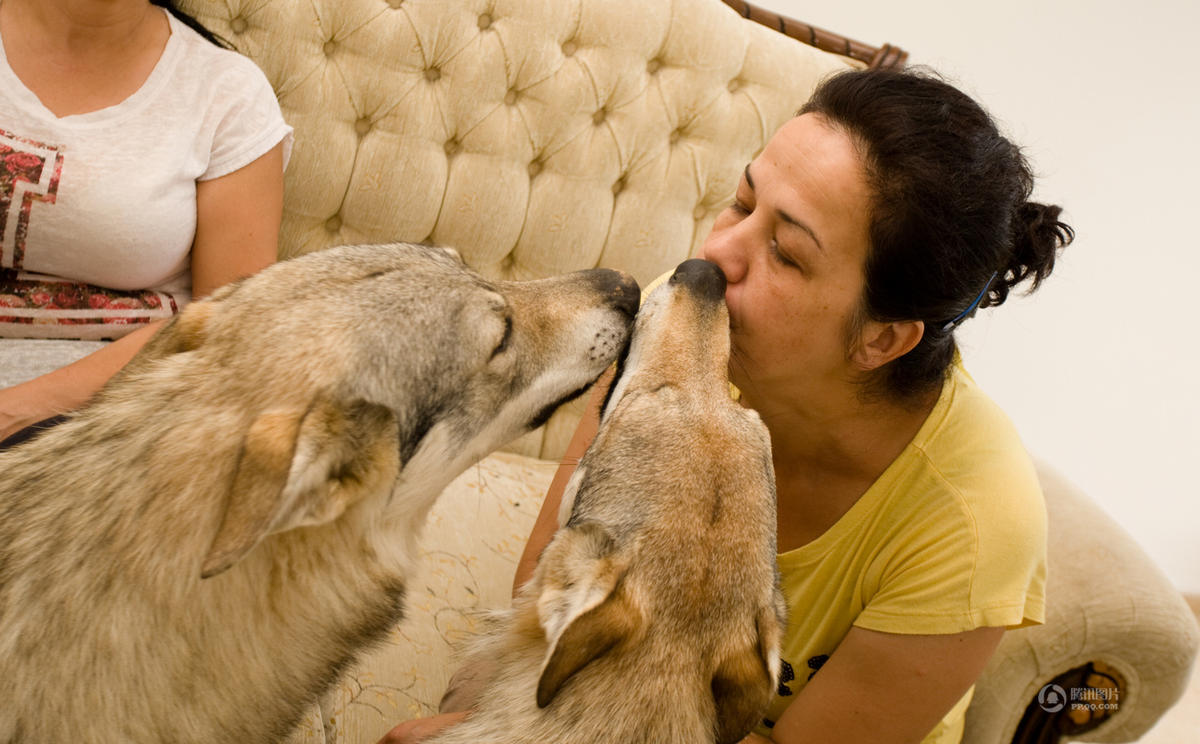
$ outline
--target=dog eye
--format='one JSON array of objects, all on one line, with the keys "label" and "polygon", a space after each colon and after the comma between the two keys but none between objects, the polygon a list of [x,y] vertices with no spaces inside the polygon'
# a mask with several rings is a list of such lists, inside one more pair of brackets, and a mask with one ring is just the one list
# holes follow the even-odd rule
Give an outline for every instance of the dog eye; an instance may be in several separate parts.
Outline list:
[{"label": "dog eye", "polygon": [[491,358],[493,359],[502,353],[507,349],[513,330],[513,324],[511,316],[505,316],[505,328],[504,333],[499,343],[492,353]]}]

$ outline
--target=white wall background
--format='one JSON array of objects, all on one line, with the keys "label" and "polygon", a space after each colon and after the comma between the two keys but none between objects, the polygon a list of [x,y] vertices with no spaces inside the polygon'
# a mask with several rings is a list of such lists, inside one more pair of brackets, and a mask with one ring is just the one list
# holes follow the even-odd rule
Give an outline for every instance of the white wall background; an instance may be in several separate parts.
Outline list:
[{"label": "white wall background", "polygon": [[876,45],[889,42],[910,51],[910,63],[931,65],[983,103],[1013,139],[1024,146],[1039,178],[1035,199],[1063,205],[1077,236],[1046,284],[1032,297],[1012,296],[1000,309],[982,311],[960,334],[965,362],[975,378],[1012,417],[1030,451],[1054,464],[1131,533],[1181,590],[1200,594],[1200,84],[1195,40],[1200,24],[1200,3],[1195,0],[1012,0],[986,3],[969,0],[859,0],[853,3],[805,0],[760,0],[765,8]]}]

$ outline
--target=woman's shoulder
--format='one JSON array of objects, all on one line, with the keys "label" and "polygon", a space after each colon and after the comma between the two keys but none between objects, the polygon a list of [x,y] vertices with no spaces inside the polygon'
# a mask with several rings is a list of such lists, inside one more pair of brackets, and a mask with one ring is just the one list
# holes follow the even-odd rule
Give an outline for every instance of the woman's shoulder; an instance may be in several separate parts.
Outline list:
[{"label": "woman's shoulder", "polygon": [[936,413],[939,417],[916,445],[920,460],[919,471],[923,473],[926,500],[955,515],[976,549],[985,553],[1003,553],[1015,549],[1034,552],[1044,549],[1046,522],[1044,498],[1034,464],[1013,423],[1000,407],[984,393],[960,364],[955,364]]},{"label": "woman's shoulder", "polygon": [[931,540],[962,554],[986,556],[1013,550],[1029,555],[1043,551],[1046,522],[1044,500],[1034,465],[1010,419],[983,393],[960,365],[955,366],[932,413],[912,443],[874,486],[882,526],[881,540],[918,544]]},{"label": "woman's shoulder", "polygon": [[1016,427],[1004,411],[975,382],[960,362],[955,362],[942,394],[928,424],[913,442],[928,463],[951,486],[970,491],[982,488],[985,492],[1001,486],[1040,495],[1033,463]]},{"label": "woman's shoulder", "polygon": [[958,366],[923,431],[890,472],[884,508],[872,523],[878,540],[872,599],[858,624],[885,632],[953,633],[984,625],[1013,627],[1042,621],[1047,525],[1044,500],[1033,463],[1009,419]]},{"label": "woman's shoulder", "polygon": [[233,49],[217,46],[168,13],[172,33],[177,39],[180,49],[180,59],[176,69],[177,78],[190,78],[207,87],[233,91],[249,82],[266,83],[266,76],[259,66],[250,58]]}]

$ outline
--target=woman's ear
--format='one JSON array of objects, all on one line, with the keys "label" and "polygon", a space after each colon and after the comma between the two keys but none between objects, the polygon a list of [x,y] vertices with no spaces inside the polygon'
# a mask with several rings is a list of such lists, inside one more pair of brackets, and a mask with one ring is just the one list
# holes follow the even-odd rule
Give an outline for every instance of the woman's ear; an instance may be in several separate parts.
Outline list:
[{"label": "woman's ear", "polygon": [[924,329],[924,322],[919,320],[889,322],[867,321],[863,324],[860,335],[851,351],[850,358],[863,372],[873,371],[911,351],[923,339]]}]

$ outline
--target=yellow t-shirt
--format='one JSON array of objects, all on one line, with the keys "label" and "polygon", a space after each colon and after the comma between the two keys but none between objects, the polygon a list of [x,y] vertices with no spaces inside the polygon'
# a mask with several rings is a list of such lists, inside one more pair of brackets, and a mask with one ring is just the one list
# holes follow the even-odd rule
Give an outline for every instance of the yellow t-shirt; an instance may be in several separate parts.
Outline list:
[{"label": "yellow t-shirt", "polygon": [[[782,587],[790,614],[781,654],[785,662],[781,683],[759,733],[769,736],[770,726],[836,648],[851,626],[898,634],[951,634],[985,626],[1016,628],[1043,622],[1046,567],[1046,518],[1043,498],[1034,468],[1010,421],[956,362],[931,414],[908,446],[858,501],[826,532],[808,544],[778,556]],[[957,744],[961,739],[965,712],[973,692],[972,687],[925,739],[922,744]]]},{"label": "yellow t-shirt", "polygon": [[[1046,570],[1046,512],[1040,485],[1029,457],[1008,417],[982,392],[957,359],[934,408],[910,444],[858,501],[826,532],[808,544],[777,556],[789,617],[782,650],[783,668],[779,688],[757,733],[766,737],[789,703],[830,656],[852,626],[898,634],[951,634],[986,626],[1015,628],[1043,623]],[[966,712],[974,691],[972,686],[921,744],[959,744]],[[644,288],[643,297],[667,279],[669,271]]]}]

